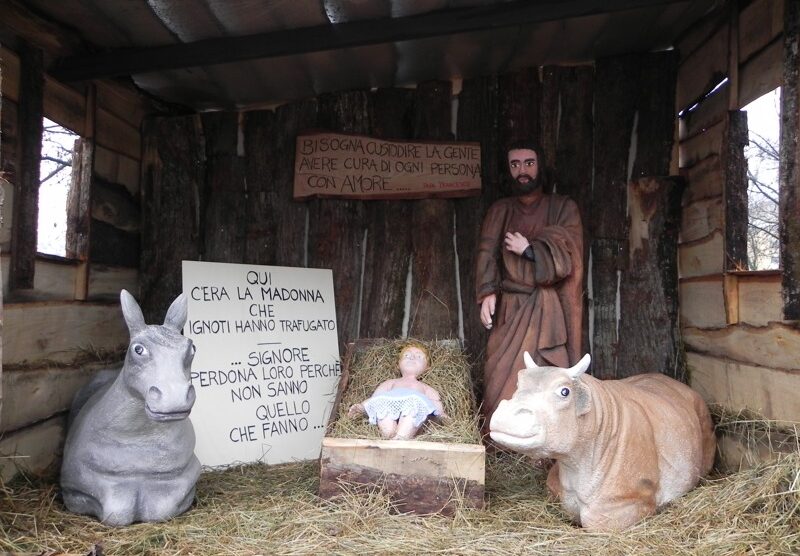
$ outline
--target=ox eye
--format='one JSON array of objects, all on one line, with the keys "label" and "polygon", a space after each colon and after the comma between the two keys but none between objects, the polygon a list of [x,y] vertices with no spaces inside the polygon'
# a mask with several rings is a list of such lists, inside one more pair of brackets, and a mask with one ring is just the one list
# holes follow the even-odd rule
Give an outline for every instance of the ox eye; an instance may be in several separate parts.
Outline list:
[{"label": "ox eye", "polygon": [[565,398],[569,396],[570,392],[570,389],[566,387],[563,387],[560,391],[559,393],[561,397]]},{"label": "ox eye", "polygon": [[135,344],[133,347],[134,352],[138,355],[143,355],[147,353],[146,349],[143,345],[139,344]]}]

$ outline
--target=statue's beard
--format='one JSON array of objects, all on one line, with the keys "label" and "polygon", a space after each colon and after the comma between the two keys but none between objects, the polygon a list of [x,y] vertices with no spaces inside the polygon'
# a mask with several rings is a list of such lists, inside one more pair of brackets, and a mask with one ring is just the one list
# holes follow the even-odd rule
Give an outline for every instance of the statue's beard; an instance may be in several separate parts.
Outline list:
[{"label": "statue's beard", "polygon": [[[525,195],[534,192],[539,188],[541,184],[539,178],[533,178],[529,175],[525,174],[521,174],[511,180],[511,186],[513,194],[519,196]],[[527,181],[521,181],[521,178],[527,178]]]}]

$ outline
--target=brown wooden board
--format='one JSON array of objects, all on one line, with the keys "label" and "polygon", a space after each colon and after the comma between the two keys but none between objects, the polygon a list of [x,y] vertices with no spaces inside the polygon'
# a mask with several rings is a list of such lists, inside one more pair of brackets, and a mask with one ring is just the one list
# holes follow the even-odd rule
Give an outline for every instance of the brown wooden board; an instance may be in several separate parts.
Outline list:
[{"label": "brown wooden board", "polygon": [[[359,306],[361,299],[362,251],[364,238],[363,221],[363,204],[359,201],[316,199],[309,202],[308,266],[312,268],[329,268],[333,271],[338,333],[341,347],[358,337]],[[347,132],[364,133],[369,132],[369,94],[363,90],[319,96],[319,111],[317,117],[317,127]]]},{"label": "brown wooden board", "polygon": [[747,161],[743,151],[748,142],[747,113],[742,111],[729,112],[722,143],[721,161],[724,177],[725,231],[724,266],[725,270],[747,270],[747,240],[748,218],[747,190],[748,186],[747,171]]},{"label": "brown wooden board", "polygon": [[678,110],[686,109],[708,92],[724,78],[728,73],[729,26],[727,22],[717,28],[713,35],[703,42],[701,46],[682,59],[678,74],[676,104]]},{"label": "brown wooden board", "polygon": [[120,184],[109,182],[95,175],[92,184],[92,207],[91,214],[94,219],[104,222],[117,228],[129,232],[139,232],[141,225],[141,207],[138,199],[133,196],[126,187]]},{"label": "brown wooden board", "polygon": [[783,32],[784,0],[755,0],[739,12],[739,34],[738,38],[739,62],[742,63],[750,58]]},{"label": "brown wooden board", "polygon": [[[408,335],[422,339],[449,338],[458,337],[458,302],[455,278],[456,274],[453,236],[454,232],[454,201],[440,199],[419,200],[413,204],[411,222],[412,252],[413,256],[411,300]],[[452,86],[450,82],[431,81],[418,85],[416,91],[414,138],[430,140],[449,139],[451,131],[451,96]]]},{"label": "brown wooden board", "polygon": [[720,155],[716,154],[706,158],[690,167],[681,170],[681,175],[687,180],[687,187],[684,193],[683,204],[687,205],[693,202],[706,199],[720,197],[723,190],[723,178]]},{"label": "brown wooden board", "polygon": [[480,321],[480,307],[476,301],[475,280],[475,262],[482,220],[488,208],[500,195],[501,170],[505,167],[504,159],[497,159],[498,128],[497,124],[499,104],[497,77],[482,77],[464,81],[459,95],[458,118],[458,137],[462,140],[482,141],[482,191],[479,197],[457,200],[455,204],[456,224],[456,238],[458,254],[460,286],[465,348],[473,366],[473,383],[480,387],[482,376],[481,365],[488,335],[487,331]]},{"label": "brown wooden board", "polygon": [[692,280],[681,280],[680,284],[681,324],[684,335],[686,327],[706,328],[721,327],[727,325],[727,319],[723,280],[721,274]]},{"label": "brown wooden board", "polygon": [[378,484],[388,493],[398,511],[422,514],[436,514],[453,515],[459,507],[482,509],[484,505],[485,475],[485,449],[482,445],[437,443],[416,440],[404,441],[366,440],[331,438],[324,438],[320,463],[320,478],[319,495],[324,498],[330,498],[350,490],[374,490]]},{"label": "brown wooden board", "polygon": [[[365,204],[366,246],[359,334],[361,338],[396,337],[401,336],[405,309],[406,287],[409,265],[411,258],[411,222],[412,201],[373,201]],[[403,139],[413,135],[413,120],[415,93],[409,89],[379,89],[372,94],[370,106],[371,134],[377,137],[391,139]]]},{"label": "brown wooden board", "polygon": [[782,294],[784,302],[784,319],[800,319],[800,4],[795,1],[787,1],[784,28],[783,86],[781,98],[781,133],[780,142],[781,148],[779,178],[780,190],[780,212],[781,228],[780,255],[783,269]]},{"label": "brown wooden board", "polygon": [[619,327],[618,363],[616,379],[646,372],[657,372],[685,381],[679,326],[678,278],[676,274],[678,233],[680,222],[680,200],[684,184],[680,178],[641,178],[629,184],[629,225],[628,268],[620,287],[620,309],[622,316]]},{"label": "brown wooden board", "polygon": [[[546,72],[543,87],[545,94],[554,86],[558,88],[559,100],[557,135],[555,158],[551,159],[554,170],[554,190],[559,194],[567,195],[575,201],[578,206],[583,224],[584,236],[584,285],[588,284],[588,267],[590,238],[589,233],[589,225],[592,219],[591,189],[593,174],[594,122],[593,110],[594,94],[594,68],[590,66],[554,68],[554,79],[548,79]],[[584,293],[583,344],[583,353],[589,353],[589,333],[587,304],[588,298]],[[545,125],[548,118],[542,113],[542,136],[546,135]]]},{"label": "brown wooden board", "polygon": [[782,85],[782,76],[784,52],[784,39],[779,35],[763,50],[754,55],[752,59],[741,65],[739,79],[739,98],[738,106],[743,107],[765,94]]},{"label": "brown wooden board", "polygon": [[276,111],[275,124],[275,171],[273,184],[262,184],[267,177],[259,178],[259,189],[272,191],[271,201],[276,220],[277,231],[275,264],[283,266],[305,267],[305,241],[308,204],[294,201],[292,195],[293,162],[295,158],[295,137],[299,131],[317,126],[317,116],[319,105],[318,100],[303,100],[280,106]]},{"label": "brown wooden board", "polygon": [[205,175],[204,152],[197,118],[193,116],[184,117],[158,118],[146,120],[143,126],[144,152],[142,167],[142,179],[141,296],[140,302],[147,322],[161,322],[170,304],[182,291],[181,260],[199,260],[202,229],[198,218]]},{"label": "brown wooden board", "polygon": [[719,274],[723,272],[724,247],[722,231],[714,231],[710,235],[698,240],[682,243],[679,248],[679,268],[681,278],[687,278]]},{"label": "brown wooden board", "polygon": [[123,230],[99,220],[92,219],[91,223],[92,233],[92,238],[90,250],[90,260],[94,263],[134,268],[138,267],[141,258],[140,237],[139,232],[131,232]]},{"label": "brown wooden board", "polygon": [[[597,60],[596,68],[595,93],[595,136],[602,139],[595,142],[594,149],[595,179],[592,194],[592,214],[588,224],[592,238],[592,274],[594,326],[592,371],[595,376],[613,378],[617,373],[617,296],[622,273],[626,268],[626,194],[629,153],[635,113],[641,59],[637,55]],[[647,115],[639,114],[639,121]]]},{"label": "brown wooden board", "polygon": [[632,179],[647,176],[663,176],[669,174],[676,128],[675,93],[677,75],[678,55],[674,50],[640,55],[640,74],[636,102],[638,114],[636,133],[636,156],[633,162]]},{"label": "brown wooden board", "polygon": [[244,263],[246,243],[247,209],[244,173],[244,161],[237,153],[239,125],[238,112],[212,112],[201,115],[206,155],[206,166],[204,204],[201,216],[201,222],[204,260],[211,262]]},{"label": "brown wooden board", "polygon": [[244,114],[244,125],[245,177],[247,198],[245,212],[246,216],[245,227],[246,234],[244,252],[244,260],[250,264],[275,265],[276,245],[279,241],[279,233],[273,199],[277,196],[278,186],[275,182],[277,136],[284,132],[275,128],[276,115],[273,111],[265,110],[249,111]]},{"label": "brown wooden board", "polygon": [[20,101],[18,105],[18,143],[16,169],[14,180],[15,190],[12,238],[12,254],[10,263],[9,290],[33,288],[35,254],[37,250],[38,201],[39,197],[39,166],[41,150],[44,82],[43,75],[43,56],[42,51],[23,43],[20,48]]},{"label": "brown wooden board", "polygon": [[683,209],[681,221],[681,232],[680,237],[683,242],[687,242],[699,240],[705,238],[716,231],[722,232],[723,226],[723,200],[721,196],[717,196],[697,201],[687,205]]}]

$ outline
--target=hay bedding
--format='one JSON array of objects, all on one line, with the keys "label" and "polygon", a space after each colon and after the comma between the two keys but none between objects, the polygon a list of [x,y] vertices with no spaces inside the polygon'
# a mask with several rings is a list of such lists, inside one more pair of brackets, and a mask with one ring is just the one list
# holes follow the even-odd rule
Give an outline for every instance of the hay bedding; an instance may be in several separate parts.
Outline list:
[{"label": "hay bedding", "polygon": [[[138,524],[123,528],[109,528],[92,519],[65,512],[55,479],[17,480],[11,485],[0,485],[0,551],[39,553],[46,550],[85,554],[98,543],[108,555],[311,554],[493,554],[680,555],[800,554],[800,447],[772,462],[728,476],[706,480],[696,489],[624,533],[590,533],[569,524],[558,503],[547,498],[544,485],[545,471],[533,468],[526,459],[506,452],[487,456],[487,509],[459,509],[453,517],[401,515],[393,511],[389,498],[378,487],[364,494],[348,493],[331,501],[317,498],[319,467],[316,461],[268,467],[256,464],[202,474],[197,485],[197,500],[188,513],[162,524]],[[433,347],[431,372],[422,379],[442,393],[446,410],[453,416],[454,423],[429,427],[422,433],[432,439],[460,442],[471,441],[476,433],[472,408],[460,415],[460,407],[473,403],[468,383],[464,390],[450,372],[435,373],[437,366],[467,365],[446,346]],[[379,382],[394,375],[399,345],[391,344],[381,356],[367,353],[361,362],[374,382],[350,391],[360,381],[353,378],[342,402],[342,411],[368,396]],[[375,438],[375,426],[364,426],[365,421],[339,419],[332,433],[339,436]],[[763,433],[770,423],[723,413],[719,427],[729,431],[748,427]],[[389,376],[371,376],[375,369],[385,370]],[[465,367],[453,372],[462,377],[467,376]]]}]

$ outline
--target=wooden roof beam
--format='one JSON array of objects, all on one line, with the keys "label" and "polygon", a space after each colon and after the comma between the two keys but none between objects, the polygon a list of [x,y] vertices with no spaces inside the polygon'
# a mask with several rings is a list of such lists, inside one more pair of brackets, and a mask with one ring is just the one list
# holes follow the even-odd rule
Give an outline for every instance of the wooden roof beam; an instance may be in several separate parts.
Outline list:
[{"label": "wooden roof beam", "polygon": [[373,19],[277,31],[237,37],[229,37],[156,47],[119,49],[106,52],[58,59],[48,71],[52,76],[63,81],[76,81],[234,62],[401,41],[507,27],[678,3],[688,4],[687,0],[568,0],[564,1],[544,0],[533,1],[516,0],[511,2],[443,10],[406,17]]}]

